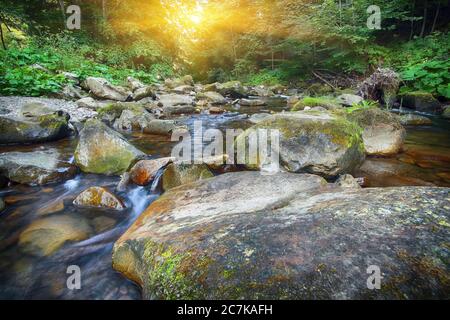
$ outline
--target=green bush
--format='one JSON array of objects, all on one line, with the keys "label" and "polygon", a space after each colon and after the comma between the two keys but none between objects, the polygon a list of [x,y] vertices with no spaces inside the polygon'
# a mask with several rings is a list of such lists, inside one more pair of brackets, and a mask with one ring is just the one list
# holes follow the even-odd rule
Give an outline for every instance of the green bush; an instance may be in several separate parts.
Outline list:
[{"label": "green bush", "polygon": [[246,82],[250,85],[264,85],[271,86],[280,84],[284,84],[284,80],[285,76],[283,72],[282,71],[278,69],[274,70],[268,70],[264,69],[259,72],[255,74],[249,76],[248,80]]}]

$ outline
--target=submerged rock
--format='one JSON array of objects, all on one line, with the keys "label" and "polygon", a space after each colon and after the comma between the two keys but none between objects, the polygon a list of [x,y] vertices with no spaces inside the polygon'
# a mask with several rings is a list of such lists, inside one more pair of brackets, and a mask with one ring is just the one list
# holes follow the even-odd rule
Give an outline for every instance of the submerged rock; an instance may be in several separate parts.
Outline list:
[{"label": "submerged rock", "polygon": [[273,115],[266,113],[257,113],[259,114],[254,114],[250,117],[249,121],[252,123],[256,124],[268,119],[269,118]]},{"label": "submerged rock", "polygon": [[[327,186],[324,180],[316,176],[284,173],[276,176],[265,176],[255,172],[242,172],[222,175],[208,180],[196,182],[168,191],[150,206],[116,243],[113,250],[113,267],[142,286],[144,298],[151,299],[399,299],[446,298],[450,289],[446,241],[450,237],[449,189],[425,188],[350,189]],[[369,290],[367,286],[367,270],[372,265],[378,266],[384,274],[380,290]]]},{"label": "submerged rock", "polygon": [[214,176],[206,164],[185,164],[178,162],[171,164],[166,168],[162,177],[162,185],[164,190],[168,190],[177,187],[181,185],[186,184],[193,182],[210,178]]},{"label": "submerged rock", "polygon": [[39,257],[48,256],[55,252],[67,242],[72,241],[81,241],[87,239],[92,234],[92,230],[88,223],[84,218],[71,215],[57,215],[35,221],[30,225],[20,234],[19,241],[19,245],[23,252]]},{"label": "submerged rock", "polygon": [[[361,128],[342,117],[324,112],[310,111],[312,112],[296,112],[276,114],[250,128],[237,138],[236,144],[245,143],[248,151],[248,138],[259,129],[265,129],[278,130],[280,134],[280,164],[290,172],[304,172],[313,173],[329,177],[351,172],[362,163],[364,156],[364,149],[361,134]],[[251,163],[247,156],[245,165],[250,169],[259,169],[261,165],[259,158],[256,164]]]},{"label": "submerged rock", "polygon": [[256,99],[241,99],[239,102],[240,105],[243,106],[248,106],[253,107],[258,106],[262,106],[266,105],[266,102],[264,100]]},{"label": "submerged rock", "polygon": [[70,135],[71,131],[69,127],[69,115],[63,112],[55,112],[57,113],[41,115],[31,120],[25,120],[17,118],[4,117],[0,117],[0,144],[40,143],[62,139]]},{"label": "submerged rock", "polygon": [[80,134],[79,142],[75,151],[75,162],[83,172],[110,175],[117,175],[124,172],[138,159],[146,155],[137,149],[132,145],[121,135],[108,127],[99,120],[89,119]]},{"label": "submerged rock", "polygon": [[400,121],[402,125],[413,126],[421,126],[432,125],[432,120],[428,118],[427,117],[409,113],[410,114],[403,115],[400,117]]},{"label": "submerged rock", "polygon": [[88,88],[95,97],[102,99],[118,101],[122,101],[122,102],[126,101],[131,94],[131,92],[129,92],[123,88],[118,86],[111,85],[107,80],[102,78],[88,77],[85,83]]},{"label": "submerged rock", "polygon": [[88,207],[103,208],[112,209],[120,211],[125,209],[125,205],[122,200],[105,188],[101,187],[90,187],[77,196],[73,203],[77,206],[84,207]]},{"label": "submerged rock", "polygon": [[371,108],[367,109],[361,109],[351,112],[348,116],[349,119],[355,122],[364,129],[363,135],[364,145],[367,155],[373,155],[386,156],[396,154],[400,151],[404,143],[406,135],[406,131],[400,122],[399,117],[387,111],[382,110],[378,108]]},{"label": "submerged rock", "polygon": [[42,185],[59,182],[72,178],[77,173],[77,168],[67,162],[61,161],[58,151],[51,149],[53,150],[26,152],[10,152],[0,154],[0,176],[3,176],[16,183],[34,186],[38,185]]},{"label": "submerged rock", "polygon": [[169,158],[163,158],[151,160],[142,160],[136,163],[130,171],[130,178],[132,182],[136,184],[141,186],[145,186],[149,184],[155,177],[158,171],[162,168],[166,166],[174,160],[174,158],[167,157]]}]

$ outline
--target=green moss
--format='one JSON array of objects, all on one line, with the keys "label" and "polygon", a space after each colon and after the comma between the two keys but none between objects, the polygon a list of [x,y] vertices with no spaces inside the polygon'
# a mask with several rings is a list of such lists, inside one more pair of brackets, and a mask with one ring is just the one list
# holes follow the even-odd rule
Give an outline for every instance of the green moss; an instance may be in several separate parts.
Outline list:
[{"label": "green moss", "polygon": [[109,104],[99,109],[98,112],[99,116],[102,117],[107,115],[111,115],[115,118],[119,118],[124,110],[129,110],[133,111],[136,115],[142,114],[145,110],[141,104],[135,103],[122,103],[118,102],[120,103],[115,103]]},{"label": "green moss", "polygon": [[331,110],[338,109],[341,107],[339,103],[335,98],[325,97],[305,97],[294,105],[292,109],[292,111],[298,111],[302,110],[306,107],[318,107],[318,106],[326,108]]},{"label": "green moss", "polygon": [[395,128],[399,129],[403,128],[401,124],[398,116],[387,111],[385,111],[375,107],[371,107],[369,108],[365,108],[353,110],[354,111],[347,114],[347,119],[351,121],[355,122],[360,126],[364,128],[372,126],[378,124],[382,123],[389,124],[393,125]]},{"label": "green moss", "polygon": [[315,83],[308,87],[307,91],[308,91],[310,95],[320,96],[322,95],[326,95],[331,93],[335,90],[334,89],[327,85],[319,83]]},{"label": "green moss", "polygon": [[183,299],[188,300],[205,299],[205,294],[201,284],[204,280],[210,264],[210,260],[205,257],[199,257],[192,253],[178,253],[170,247],[155,243],[150,241],[146,243],[143,257],[149,267],[147,276],[146,289],[154,298],[168,300],[176,300]]}]

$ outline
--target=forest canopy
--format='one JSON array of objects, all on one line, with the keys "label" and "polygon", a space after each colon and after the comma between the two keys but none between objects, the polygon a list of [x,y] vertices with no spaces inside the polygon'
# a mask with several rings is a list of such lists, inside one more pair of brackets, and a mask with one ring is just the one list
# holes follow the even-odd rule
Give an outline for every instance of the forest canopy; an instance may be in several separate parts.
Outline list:
[{"label": "forest canopy", "polygon": [[[112,81],[122,77],[120,69],[133,69],[137,76],[149,80],[169,76],[175,73],[189,73],[199,80],[210,82],[237,79],[250,84],[272,84],[305,81],[319,71],[347,75],[362,75],[381,66],[390,66],[402,73],[405,81],[419,80],[413,85],[441,96],[450,97],[448,77],[450,43],[448,33],[450,6],[447,0],[412,1],[408,0],[383,0],[375,1],[380,10],[381,20],[380,28],[369,28],[367,22],[372,13],[367,9],[375,3],[371,0],[276,0],[98,0],[27,0],[21,1],[1,0],[2,47],[10,53],[3,52],[0,72],[4,74],[14,55],[14,48],[27,47],[31,58],[24,62],[32,62],[48,52],[49,68],[57,68],[61,62],[66,70],[83,73],[108,72]],[[67,7],[75,4],[81,7],[81,30],[66,30]],[[55,57],[60,52],[64,57]]]}]

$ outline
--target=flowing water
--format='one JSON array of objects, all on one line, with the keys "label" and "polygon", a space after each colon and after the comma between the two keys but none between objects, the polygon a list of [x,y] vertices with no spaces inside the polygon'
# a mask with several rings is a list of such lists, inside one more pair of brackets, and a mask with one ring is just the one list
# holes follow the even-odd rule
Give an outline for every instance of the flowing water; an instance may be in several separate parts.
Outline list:
[{"label": "flowing water", "polygon": [[[7,201],[7,209],[0,214],[0,299],[140,299],[141,295],[139,287],[111,269],[111,252],[114,243],[146,208],[153,201],[159,197],[158,181],[147,187],[129,187],[128,191],[117,194],[126,202],[127,210],[120,212],[95,209],[77,208],[72,203],[75,197],[85,189],[92,186],[102,186],[114,190],[120,178],[94,175],[80,174],[73,179],[63,183],[40,187],[30,187],[15,185],[0,191],[0,196]],[[450,130],[448,121],[435,117],[433,126],[409,128],[404,152],[392,158],[371,158],[366,161],[366,170],[355,174],[366,177],[366,186],[428,185],[450,186]],[[24,251],[19,243],[21,234],[28,226],[41,219],[56,219],[67,216],[76,217],[77,221],[83,221],[90,226],[91,233],[89,238],[79,242],[67,243],[53,254],[46,256],[36,256]],[[281,99],[271,99],[268,107],[256,108],[240,108],[228,105],[226,114],[218,115],[203,114],[186,117],[179,119],[193,130],[194,121],[201,120],[204,129],[214,128],[222,130],[229,128],[247,128],[251,126],[244,115],[272,110],[279,112],[288,108]],[[154,158],[169,156],[175,143],[164,137],[136,133],[128,136],[131,143]],[[1,152],[13,151],[29,151],[56,148],[67,162],[73,161],[73,153],[76,146],[76,139],[68,139],[62,141],[40,145],[1,148]],[[66,283],[69,276],[66,269],[72,265],[79,266],[81,271],[81,290],[69,290]]]}]

